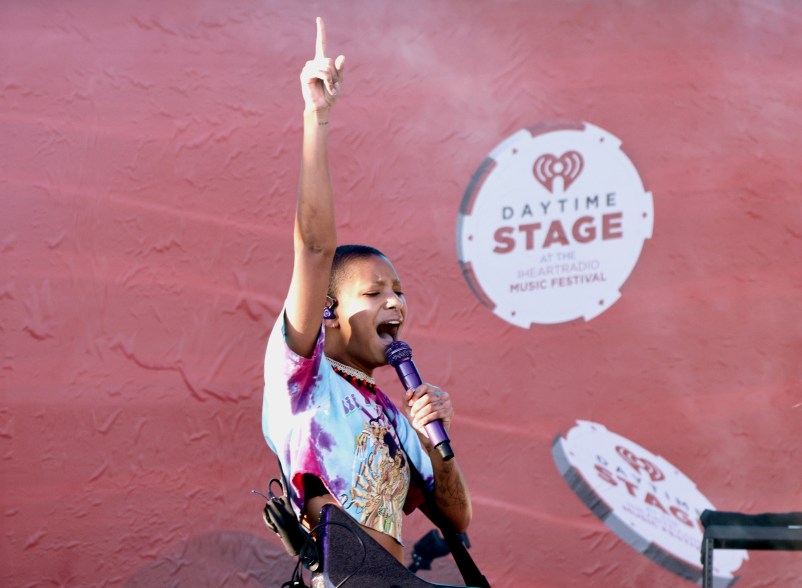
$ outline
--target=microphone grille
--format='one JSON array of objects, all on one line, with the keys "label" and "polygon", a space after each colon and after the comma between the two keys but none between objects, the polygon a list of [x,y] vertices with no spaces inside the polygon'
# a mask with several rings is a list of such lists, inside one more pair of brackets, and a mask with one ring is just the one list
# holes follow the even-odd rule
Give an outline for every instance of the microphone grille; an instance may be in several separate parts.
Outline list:
[{"label": "microphone grille", "polygon": [[412,359],[412,351],[410,346],[406,342],[398,340],[400,341],[394,341],[387,346],[386,351],[386,360],[389,365],[396,367],[403,361]]}]

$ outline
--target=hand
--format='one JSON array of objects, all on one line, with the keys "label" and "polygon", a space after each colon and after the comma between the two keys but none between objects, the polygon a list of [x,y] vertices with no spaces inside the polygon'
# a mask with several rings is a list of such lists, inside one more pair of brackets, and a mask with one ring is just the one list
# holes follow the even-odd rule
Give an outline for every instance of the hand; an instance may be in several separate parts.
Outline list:
[{"label": "hand", "polygon": [[427,448],[429,450],[428,435],[425,430],[425,425],[438,419],[442,420],[443,427],[447,432],[454,415],[454,410],[448,393],[435,386],[428,384],[422,384],[416,388],[405,391],[404,404],[408,416],[412,425],[416,430]]},{"label": "hand", "polygon": [[318,17],[316,21],[317,26],[316,49],[314,58],[306,63],[300,76],[306,111],[328,111],[336,100],[340,92],[343,80],[345,58],[341,54],[336,60],[326,57],[326,37],[325,26],[322,18]]}]

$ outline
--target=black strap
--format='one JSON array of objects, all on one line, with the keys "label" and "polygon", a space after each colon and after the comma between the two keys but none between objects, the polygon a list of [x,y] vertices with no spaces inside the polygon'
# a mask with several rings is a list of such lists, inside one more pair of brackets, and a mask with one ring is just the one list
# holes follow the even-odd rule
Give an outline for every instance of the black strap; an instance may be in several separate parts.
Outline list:
[{"label": "black strap", "polygon": [[[439,528],[459,570],[467,586],[471,588],[491,588],[490,584],[471,557],[453,525],[437,505],[435,499],[422,476],[413,463],[402,443],[397,431],[395,437],[406,455],[413,483],[417,486],[424,498],[425,504],[420,510]],[[396,427],[397,425],[394,419],[384,411],[389,421]]]},{"label": "black strap", "polygon": [[408,458],[412,480],[423,494],[425,502],[425,508],[421,508],[422,512],[440,529],[444,539],[451,552],[457,566],[464,580],[468,586],[478,588],[491,588],[488,581],[471,557],[468,551],[453,525],[437,505],[433,496],[418,470]]}]

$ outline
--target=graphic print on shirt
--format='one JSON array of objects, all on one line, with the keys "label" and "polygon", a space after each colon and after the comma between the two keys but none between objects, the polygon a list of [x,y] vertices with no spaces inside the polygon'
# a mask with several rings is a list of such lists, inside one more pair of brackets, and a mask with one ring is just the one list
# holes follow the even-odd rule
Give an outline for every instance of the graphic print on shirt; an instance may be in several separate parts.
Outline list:
[{"label": "graphic print on shirt", "polygon": [[347,416],[352,412],[359,409],[359,405],[355,394],[348,394],[341,400],[343,407],[344,414]]},{"label": "graphic print on shirt", "polygon": [[379,413],[375,418],[366,413],[364,420],[364,429],[357,437],[354,460],[353,481],[350,494],[351,504],[359,510],[359,523],[390,535],[400,540],[402,515],[410,478],[410,473],[406,456],[399,446],[393,433],[392,426],[380,408]]}]

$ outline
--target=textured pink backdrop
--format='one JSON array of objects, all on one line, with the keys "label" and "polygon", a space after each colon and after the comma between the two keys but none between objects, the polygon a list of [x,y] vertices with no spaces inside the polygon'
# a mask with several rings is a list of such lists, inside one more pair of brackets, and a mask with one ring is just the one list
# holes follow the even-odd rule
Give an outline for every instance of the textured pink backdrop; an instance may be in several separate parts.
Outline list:
[{"label": "textured pink backdrop", "polygon": [[[262,350],[288,284],[301,124],[298,72],[313,50],[315,14],[326,17],[331,52],[348,55],[347,87],[332,122],[332,154],[341,241],[366,241],[388,252],[404,280],[414,320],[408,337],[425,378],[453,392],[458,407],[454,444],[474,494],[473,554],[495,587],[690,586],[629,548],[590,513],[561,478],[550,456],[551,441],[581,418],[597,422],[666,458],[688,475],[718,508],[751,512],[802,510],[802,164],[802,4],[789,1],[580,1],[411,2],[83,1],[6,0],[0,4],[0,465],[0,584],[7,586],[273,586],[289,578],[293,563],[263,527],[250,488],[263,487],[277,469],[260,432]],[[479,305],[459,271],[455,237],[458,204],[474,171],[498,142],[519,128],[561,119],[590,121],[619,137],[655,199],[655,231],[616,305],[595,320],[524,330],[508,325]],[[802,576],[800,554],[754,552],[742,569],[742,586],[786,587]],[[458,582],[450,562],[441,562],[429,579]],[[412,516],[404,534],[414,542],[430,525]],[[399,392],[393,373],[379,377],[392,397]]]}]

